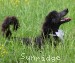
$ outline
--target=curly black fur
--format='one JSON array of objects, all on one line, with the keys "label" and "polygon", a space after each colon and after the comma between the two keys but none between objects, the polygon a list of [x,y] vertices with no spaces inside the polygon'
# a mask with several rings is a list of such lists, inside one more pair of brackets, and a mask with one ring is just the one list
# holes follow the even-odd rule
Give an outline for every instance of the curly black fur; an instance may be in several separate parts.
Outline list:
[{"label": "curly black fur", "polygon": [[10,29],[10,25],[13,25],[13,30],[17,30],[19,27],[19,23],[18,19],[14,16],[10,16],[12,17],[6,17],[2,25],[2,31],[4,36],[5,34],[6,38],[7,38],[11,37],[12,33]]}]

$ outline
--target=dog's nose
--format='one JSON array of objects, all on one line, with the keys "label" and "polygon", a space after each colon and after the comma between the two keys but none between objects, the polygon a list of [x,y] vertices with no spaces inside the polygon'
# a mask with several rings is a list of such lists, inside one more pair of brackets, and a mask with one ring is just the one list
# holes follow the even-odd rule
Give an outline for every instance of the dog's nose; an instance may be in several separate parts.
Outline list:
[{"label": "dog's nose", "polygon": [[64,10],[66,11],[64,12],[68,12],[68,8]]}]

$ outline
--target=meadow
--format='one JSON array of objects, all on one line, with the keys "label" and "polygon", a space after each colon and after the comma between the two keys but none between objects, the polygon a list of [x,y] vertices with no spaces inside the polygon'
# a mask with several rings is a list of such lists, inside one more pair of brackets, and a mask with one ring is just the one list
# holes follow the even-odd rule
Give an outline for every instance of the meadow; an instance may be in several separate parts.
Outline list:
[{"label": "meadow", "polygon": [[[75,63],[75,42],[74,44],[75,40],[75,0],[0,0],[0,63]],[[21,41],[17,41],[11,40],[10,41],[6,39],[2,36],[1,28],[1,24],[2,24],[4,19],[6,18],[4,17],[11,16],[16,16],[18,19],[20,23],[20,27],[17,32],[11,31],[13,32],[13,36],[12,34],[13,38],[14,36],[19,37],[29,37],[33,38],[37,36],[41,33],[41,28],[44,21],[45,17],[50,11],[55,10],[60,11],[66,8],[67,8],[69,9],[69,12],[66,17],[70,17],[72,20],[69,22],[62,25],[60,25],[62,26],[59,28],[63,30],[65,34],[64,39],[64,45],[60,44],[55,48],[51,46],[47,43],[43,49],[41,50],[34,50],[36,49],[32,46],[27,46],[21,43]]]}]

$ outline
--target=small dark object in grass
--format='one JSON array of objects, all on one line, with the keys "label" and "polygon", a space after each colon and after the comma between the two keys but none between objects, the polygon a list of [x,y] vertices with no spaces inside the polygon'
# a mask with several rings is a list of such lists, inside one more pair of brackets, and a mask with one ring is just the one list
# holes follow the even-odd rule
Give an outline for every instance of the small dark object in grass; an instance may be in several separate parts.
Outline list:
[{"label": "small dark object in grass", "polygon": [[31,42],[33,41],[29,38],[22,38],[23,44],[29,45],[33,44]]},{"label": "small dark object in grass", "polygon": [[18,19],[14,16],[9,16],[11,17],[6,17],[2,25],[2,31],[4,36],[5,34],[6,39],[7,38],[11,37],[12,34],[10,29],[10,25],[13,25],[13,30],[16,30],[16,32],[19,27],[19,23]]}]

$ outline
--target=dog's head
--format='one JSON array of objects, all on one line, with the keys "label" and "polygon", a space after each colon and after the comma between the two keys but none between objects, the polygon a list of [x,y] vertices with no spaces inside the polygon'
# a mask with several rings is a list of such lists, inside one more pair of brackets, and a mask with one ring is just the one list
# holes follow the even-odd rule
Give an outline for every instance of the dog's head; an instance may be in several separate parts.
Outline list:
[{"label": "dog's head", "polygon": [[64,9],[64,10],[60,12],[54,11],[50,12],[46,18],[50,20],[52,24],[59,24],[59,25],[63,23],[68,22],[72,19],[68,18],[64,18],[65,14],[66,16],[69,11],[67,10],[69,9]]},{"label": "dog's head", "polygon": [[72,19],[63,17],[66,15],[67,15],[68,11],[69,13],[68,9],[64,9],[64,10],[60,12],[54,11],[50,12],[46,17],[46,21],[48,21],[49,25],[50,25],[52,30],[54,31],[58,31],[60,25],[64,23],[68,22]]}]

